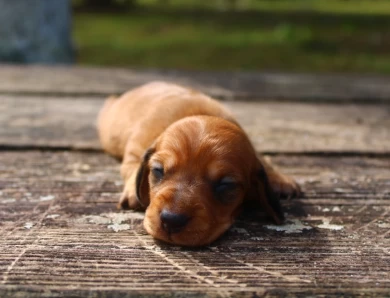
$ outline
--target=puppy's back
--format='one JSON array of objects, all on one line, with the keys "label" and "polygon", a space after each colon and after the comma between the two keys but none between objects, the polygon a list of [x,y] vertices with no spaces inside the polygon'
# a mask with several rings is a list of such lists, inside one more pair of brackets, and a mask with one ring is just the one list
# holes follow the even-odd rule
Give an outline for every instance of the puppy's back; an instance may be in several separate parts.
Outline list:
[{"label": "puppy's back", "polygon": [[220,117],[236,123],[233,117],[228,110],[215,100],[197,91],[170,83],[160,82],[152,82],[127,92],[118,98],[112,97],[108,98],[100,111],[97,124],[100,140],[104,150],[116,157],[120,158],[122,157],[128,141],[135,142],[140,146],[141,151],[145,149],[171,124],[178,120],[188,116],[199,115],[207,115]]}]

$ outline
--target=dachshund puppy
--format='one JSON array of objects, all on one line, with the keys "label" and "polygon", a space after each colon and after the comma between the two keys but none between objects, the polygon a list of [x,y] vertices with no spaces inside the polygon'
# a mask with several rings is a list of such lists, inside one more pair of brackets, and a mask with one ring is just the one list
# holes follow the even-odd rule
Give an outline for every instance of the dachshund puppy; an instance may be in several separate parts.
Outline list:
[{"label": "dachshund puppy", "polygon": [[119,98],[108,98],[98,116],[98,130],[101,143],[105,151],[114,156],[122,159],[121,174],[125,182],[124,190],[119,202],[119,206],[126,209],[146,210],[144,222],[144,226],[149,234],[156,238],[170,243],[187,246],[199,246],[211,243],[229,228],[239,213],[244,202],[250,201],[257,202],[276,223],[281,224],[284,218],[278,199],[282,196],[293,197],[300,193],[299,186],[290,178],[281,173],[262,157],[258,157],[248,137],[228,110],[215,100],[199,92],[169,83],[159,82],[152,82],[126,93]]}]

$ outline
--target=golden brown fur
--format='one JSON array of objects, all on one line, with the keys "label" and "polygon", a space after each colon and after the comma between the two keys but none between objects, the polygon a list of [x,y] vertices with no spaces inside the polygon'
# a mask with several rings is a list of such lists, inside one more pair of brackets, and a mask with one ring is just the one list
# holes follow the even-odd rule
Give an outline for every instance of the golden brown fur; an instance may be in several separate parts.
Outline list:
[{"label": "golden brown fur", "polygon": [[126,184],[118,206],[135,209],[146,209],[144,224],[145,228],[153,237],[175,244],[193,246],[205,245],[213,241],[229,228],[240,211],[244,201],[257,201],[277,223],[283,222],[283,215],[278,202],[278,196],[293,196],[299,194],[299,186],[290,178],[282,174],[262,158],[258,158],[247,136],[227,109],[218,102],[199,92],[172,84],[161,82],[152,82],[126,93],[119,98],[109,98],[101,110],[98,120],[98,130],[102,146],[108,153],[122,159],[121,174]]}]

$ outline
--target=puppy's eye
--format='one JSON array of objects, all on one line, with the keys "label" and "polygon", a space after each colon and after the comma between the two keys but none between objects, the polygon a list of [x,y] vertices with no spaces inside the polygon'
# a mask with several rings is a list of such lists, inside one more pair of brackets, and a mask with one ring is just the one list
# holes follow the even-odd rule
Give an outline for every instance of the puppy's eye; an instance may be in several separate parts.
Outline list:
[{"label": "puppy's eye", "polygon": [[225,177],[214,184],[214,190],[215,194],[220,195],[225,193],[236,189],[237,188],[237,184],[236,181],[231,178],[227,177]]},{"label": "puppy's eye", "polygon": [[155,179],[160,180],[163,178],[164,174],[164,169],[161,167],[152,167],[151,170],[151,172]]}]

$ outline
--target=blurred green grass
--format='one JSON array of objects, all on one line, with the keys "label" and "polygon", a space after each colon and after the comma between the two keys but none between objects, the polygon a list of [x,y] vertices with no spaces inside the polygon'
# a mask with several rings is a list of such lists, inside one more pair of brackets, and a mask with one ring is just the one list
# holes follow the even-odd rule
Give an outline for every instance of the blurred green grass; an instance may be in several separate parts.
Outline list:
[{"label": "blurred green grass", "polygon": [[[340,14],[345,13],[368,14],[388,14],[390,9],[390,4],[388,0],[236,0],[236,9],[241,10],[281,11],[308,11]],[[168,3],[170,8],[187,9],[204,9],[213,10],[218,9],[222,10],[227,8],[225,4],[230,2],[226,0],[211,0],[207,1],[191,0],[170,0],[166,1],[156,0],[136,0],[137,3],[143,6],[153,7],[160,6],[165,6],[165,3]]]},{"label": "blurred green grass", "polygon": [[155,0],[139,0],[140,8],[133,11],[114,13],[76,11],[74,15],[74,36],[78,49],[78,63],[83,64],[143,68],[157,68],[211,70],[245,70],[339,72],[358,72],[390,74],[390,1],[386,0],[343,0],[302,0],[246,1],[246,6],[240,6],[234,11],[221,11],[215,8],[215,2],[171,0],[169,8],[161,5]]}]

